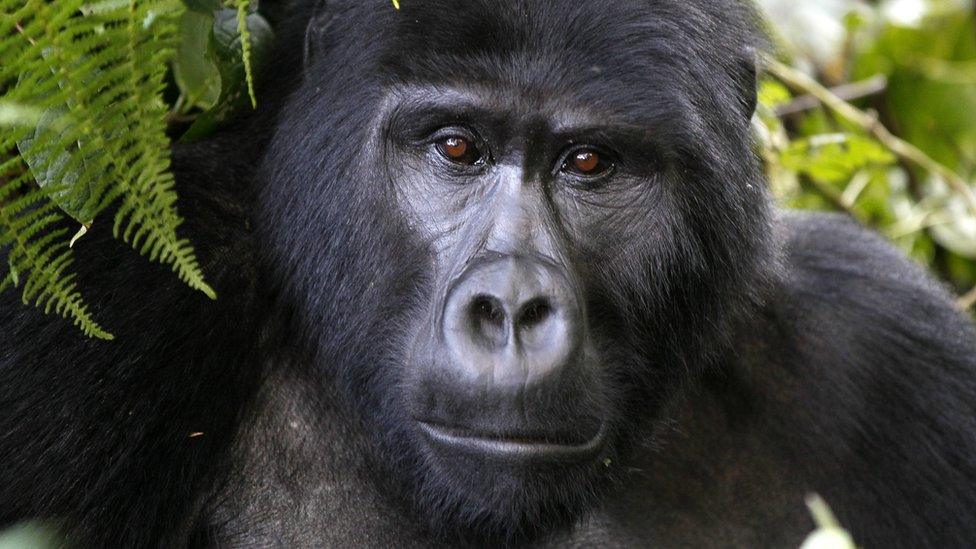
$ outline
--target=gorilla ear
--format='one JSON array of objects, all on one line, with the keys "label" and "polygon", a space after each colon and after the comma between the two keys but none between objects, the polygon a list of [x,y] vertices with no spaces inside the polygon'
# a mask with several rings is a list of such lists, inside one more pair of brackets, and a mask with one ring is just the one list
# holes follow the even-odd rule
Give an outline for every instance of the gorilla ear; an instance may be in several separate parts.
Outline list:
[{"label": "gorilla ear", "polygon": [[758,88],[757,73],[758,53],[755,47],[747,46],[743,50],[738,60],[736,68],[736,80],[745,110],[744,114],[747,120],[751,120],[756,108],[758,99]]},{"label": "gorilla ear", "polygon": [[306,28],[303,46],[303,63],[305,68],[309,67],[315,60],[315,56],[325,47],[327,32],[331,24],[332,18],[332,14],[327,11],[325,1],[319,2],[312,15]]}]

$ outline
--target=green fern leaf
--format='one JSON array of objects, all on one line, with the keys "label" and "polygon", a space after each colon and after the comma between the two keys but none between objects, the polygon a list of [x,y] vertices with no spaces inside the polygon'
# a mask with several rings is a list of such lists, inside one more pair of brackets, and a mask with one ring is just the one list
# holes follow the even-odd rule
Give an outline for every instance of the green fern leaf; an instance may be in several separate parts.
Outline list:
[{"label": "green fern leaf", "polygon": [[252,108],[256,108],[257,104],[254,82],[252,63],[251,44],[251,36],[248,25],[248,16],[250,0],[235,0],[237,12],[237,27],[240,37],[242,58],[247,86]]},{"label": "green fern leaf", "polygon": [[186,284],[214,298],[216,293],[206,283],[190,244],[176,233],[182,221],[175,208],[176,201],[165,122],[167,110],[162,98],[166,73],[175,49],[177,22],[184,6],[177,0],[105,0],[87,3],[83,0],[0,0],[0,105],[0,190],[0,257],[6,261],[6,273],[0,281],[0,290],[15,286],[22,288],[24,301],[69,318],[89,336],[111,338],[91,317],[68,270],[73,260],[64,223],[66,213],[86,223],[114,204],[119,204],[114,223],[114,234],[150,259],[168,264]]}]

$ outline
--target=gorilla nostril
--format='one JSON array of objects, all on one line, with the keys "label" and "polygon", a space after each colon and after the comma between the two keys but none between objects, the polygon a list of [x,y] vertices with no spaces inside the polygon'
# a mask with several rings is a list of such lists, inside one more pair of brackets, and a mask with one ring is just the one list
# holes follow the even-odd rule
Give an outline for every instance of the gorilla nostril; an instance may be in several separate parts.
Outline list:
[{"label": "gorilla nostril", "polygon": [[549,300],[545,298],[536,298],[531,300],[522,307],[517,317],[516,325],[520,329],[530,329],[546,321],[554,312]]},{"label": "gorilla nostril", "polygon": [[472,301],[471,308],[471,312],[472,318],[482,322],[486,322],[492,325],[500,327],[503,325],[505,318],[504,308],[498,299],[484,295],[479,295]]},{"label": "gorilla nostril", "polygon": [[496,298],[486,295],[478,295],[472,301],[469,307],[469,317],[473,333],[492,343],[502,343],[505,338],[505,324],[506,316],[503,304]]}]

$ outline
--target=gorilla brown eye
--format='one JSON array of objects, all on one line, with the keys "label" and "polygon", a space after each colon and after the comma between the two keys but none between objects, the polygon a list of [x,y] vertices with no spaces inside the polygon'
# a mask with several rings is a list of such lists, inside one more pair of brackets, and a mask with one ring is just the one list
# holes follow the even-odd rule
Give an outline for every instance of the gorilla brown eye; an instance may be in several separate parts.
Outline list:
[{"label": "gorilla brown eye", "polygon": [[609,171],[612,166],[600,153],[592,149],[581,149],[571,153],[561,169],[578,175],[589,176],[599,176]]},{"label": "gorilla brown eye", "polygon": [[461,136],[451,136],[441,139],[437,144],[437,148],[442,155],[449,160],[455,163],[467,165],[473,165],[481,159],[481,155],[477,147],[471,140]]}]

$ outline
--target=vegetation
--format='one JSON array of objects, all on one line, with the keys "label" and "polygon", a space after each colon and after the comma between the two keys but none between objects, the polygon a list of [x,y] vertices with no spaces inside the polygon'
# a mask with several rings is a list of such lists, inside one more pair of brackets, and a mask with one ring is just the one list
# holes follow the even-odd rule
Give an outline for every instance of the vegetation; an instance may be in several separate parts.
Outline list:
[{"label": "vegetation", "polygon": [[881,231],[912,257],[929,266],[961,294],[959,306],[968,310],[976,300],[976,197],[972,191],[976,178],[976,30],[972,0],[891,0],[876,2],[845,0],[802,2],[795,0],[759,0],[767,15],[780,62],[770,60],[760,91],[761,105],[756,124],[774,193],[785,206],[844,211]]},{"label": "vegetation", "polygon": [[[73,242],[112,211],[113,234],[150,259],[168,264],[187,285],[215,298],[200,269],[190,243],[178,235],[180,223],[169,156],[170,136],[182,123],[181,139],[200,138],[237,107],[247,91],[254,105],[250,52],[252,41],[264,44],[271,32],[259,15],[248,12],[249,0],[231,0],[226,7],[217,0],[57,0],[0,0],[0,122],[5,128],[0,137],[0,248],[6,249],[5,265],[0,265],[0,290],[19,288],[24,301],[68,317],[88,335],[109,340],[112,335],[92,317],[71,272]],[[67,219],[80,227],[74,239]]]}]

